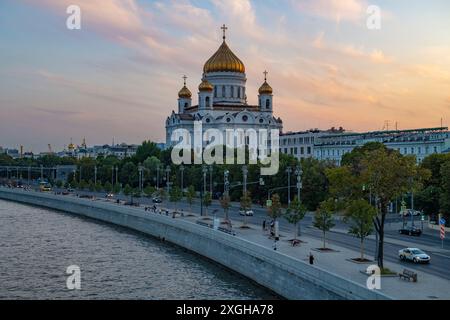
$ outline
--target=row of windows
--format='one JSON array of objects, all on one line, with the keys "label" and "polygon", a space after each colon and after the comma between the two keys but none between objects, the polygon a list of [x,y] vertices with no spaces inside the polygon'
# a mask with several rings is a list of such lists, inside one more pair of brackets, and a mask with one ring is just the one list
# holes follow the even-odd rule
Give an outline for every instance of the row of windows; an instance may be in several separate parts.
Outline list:
[{"label": "row of windows", "polygon": [[[245,87],[225,86],[215,86],[214,89],[214,96],[215,98],[219,97],[219,93],[221,94],[220,97],[225,98],[229,97],[230,98],[234,98],[243,99],[245,96]],[[226,89],[229,88],[228,90]]]},{"label": "row of windows", "polygon": [[314,137],[300,137],[298,138],[286,138],[282,140],[282,145],[300,144],[314,144]]},{"label": "row of windows", "polygon": [[432,148],[428,146],[425,147],[417,147],[406,148],[408,147],[402,148],[397,148],[397,149],[400,153],[405,155],[410,154],[429,154],[431,149],[433,153],[438,153],[438,148],[439,147],[435,146]]},{"label": "row of windows", "polygon": [[292,148],[284,148],[284,152],[285,154],[298,155],[303,155],[308,154],[306,155],[311,155],[312,151],[312,148],[310,147],[296,147]]}]

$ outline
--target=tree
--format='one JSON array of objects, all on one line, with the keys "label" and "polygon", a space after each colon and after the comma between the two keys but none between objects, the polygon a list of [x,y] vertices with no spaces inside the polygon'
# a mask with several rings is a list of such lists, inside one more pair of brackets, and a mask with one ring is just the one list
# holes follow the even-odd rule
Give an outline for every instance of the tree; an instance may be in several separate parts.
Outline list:
[{"label": "tree", "polygon": [[174,187],[170,189],[170,195],[169,200],[175,204],[175,212],[177,209],[177,203],[181,200],[183,195],[181,189],[178,187]]},{"label": "tree", "polygon": [[359,238],[360,240],[360,260],[364,262],[364,242],[365,238],[371,234],[374,228],[373,221],[376,216],[376,211],[374,207],[369,204],[366,200],[353,200],[348,207],[344,219],[345,222],[350,224],[349,233]]},{"label": "tree", "polygon": [[308,158],[301,161],[303,162],[301,164],[303,170],[302,181],[302,192],[300,201],[310,210],[313,211],[317,209],[321,202],[325,200],[328,196],[328,187],[329,185],[327,177],[325,173],[327,169],[332,168],[333,164],[329,162],[324,161],[320,161],[313,158]]},{"label": "tree", "polygon": [[95,191],[100,192],[104,189],[104,188],[101,182],[99,180],[95,185]]},{"label": "tree", "polygon": [[299,235],[300,221],[305,217],[307,210],[305,206],[301,204],[298,198],[299,197],[295,197],[293,201],[290,204],[287,210],[284,215],[285,219],[291,224],[295,224],[295,229],[294,240],[296,240]]},{"label": "tree", "polygon": [[446,221],[449,221],[450,209],[450,161],[445,162],[441,167],[442,185],[442,189],[439,200],[441,213],[443,214],[446,219]]},{"label": "tree", "polygon": [[121,186],[119,184],[115,184],[113,187],[113,191],[115,194],[119,194],[121,191]]},{"label": "tree", "polygon": [[225,217],[225,221],[228,222],[229,220],[228,212],[230,207],[231,207],[231,201],[229,196],[224,194],[220,199],[220,203],[222,207],[224,210]]},{"label": "tree", "polygon": [[272,204],[268,209],[268,215],[275,221],[280,217],[282,216],[282,210],[281,205],[280,198],[278,194],[274,194],[271,198]]},{"label": "tree", "polygon": [[247,211],[249,211],[251,209],[252,203],[251,195],[249,191],[246,191],[243,195],[240,200],[240,206],[242,211],[243,209],[244,213],[244,226],[248,225],[247,224],[247,220],[248,216],[247,215]]},{"label": "tree", "polygon": [[104,186],[104,190],[108,193],[110,193],[111,192],[113,188],[111,183],[109,181],[107,182],[106,182]]},{"label": "tree", "polygon": [[326,201],[322,202],[319,208],[316,210],[314,218],[314,226],[323,232],[323,249],[326,249],[326,234],[329,230],[335,226],[334,219],[335,203],[334,199],[331,198]]},{"label": "tree", "polygon": [[163,202],[165,201],[166,197],[167,197],[166,192],[163,188],[159,188],[161,189],[157,190],[157,194],[159,199]]},{"label": "tree", "polygon": [[143,191],[144,193],[147,197],[151,197],[154,193],[156,191],[155,187],[149,185],[145,187]]},{"label": "tree", "polygon": [[206,192],[203,197],[203,203],[206,209],[205,210],[205,216],[209,215],[208,214],[207,211],[208,213],[208,207],[211,205],[212,201],[212,197],[210,192]]},{"label": "tree", "polygon": [[161,151],[155,143],[150,141],[144,141],[141,146],[139,146],[134,157],[136,159],[137,163],[142,163],[147,159],[150,157],[155,156],[153,157],[159,158],[161,153]]},{"label": "tree", "polygon": [[190,208],[190,212],[192,213],[192,206],[194,201],[196,197],[196,192],[194,186],[192,186],[192,185],[188,187],[186,195],[186,198]]},{"label": "tree", "polygon": [[120,171],[120,181],[125,184],[134,185],[135,185],[138,179],[138,171],[137,167],[134,163],[129,161],[125,163],[122,167]]},{"label": "tree", "polygon": [[[133,188],[128,184],[124,187],[123,192],[123,194],[126,196],[131,196],[133,192]],[[131,202],[133,202],[132,196],[131,198]]]}]

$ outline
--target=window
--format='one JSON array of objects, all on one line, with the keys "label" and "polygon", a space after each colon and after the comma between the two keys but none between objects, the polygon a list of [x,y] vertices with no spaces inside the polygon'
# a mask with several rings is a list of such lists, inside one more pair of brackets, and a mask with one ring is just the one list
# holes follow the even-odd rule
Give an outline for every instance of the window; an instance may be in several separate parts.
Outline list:
[{"label": "window", "polygon": [[234,86],[231,86],[231,97],[234,98]]},{"label": "window", "polygon": [[224,86],[222,86],[222,97],[225,97],[226,95],[226,87]]},{"label": "window", "polygon": [[241,98],[241,87],[238,87],[238,98]]},{"label": "window", "polygon": [[407,148],[404,148],[404,154],[407,154],[408,153]]},{"label": "window", "polygon": [[311,154],[311,147],[307,147],[307,154]]},{"label": "window", "polygon": [[228,124],[229,123],[231,122],[231,118],[227,118],[226,120]]},{"label": "window", "polygon": [[206,97],[205,102],[205,104],[206,108],[210,108],[210,97]]},{"label": "window", "polygon": [[263,119],[260,119],[259,122],[261,124],[264,122]]},{"label": "window", "polygon": [[246,122],[248,121],[248,116],[246,115],[245,114],[242,118],[243,121]]},{"label": "window", "polygon": [[267,99],[266,102],[266,108],[269,109],[270,109],[270,99]]},{"label": "window", "polygon": [[217,86],[214,86],[214,97],[217,98],[218,97]]},{"label": "window", "polygon": [[188,108],[188,104],[187,101],[184,105],[184,109],[187,109]]},{"label": "window", "polygon": [[300,154],[303,155],[304,153],[304,147],[301,147],[300,150]]},{"label": "window", "polygon": [[411,149],[411,154],[414,154],[415,152],[415,150],[413,146]]}]

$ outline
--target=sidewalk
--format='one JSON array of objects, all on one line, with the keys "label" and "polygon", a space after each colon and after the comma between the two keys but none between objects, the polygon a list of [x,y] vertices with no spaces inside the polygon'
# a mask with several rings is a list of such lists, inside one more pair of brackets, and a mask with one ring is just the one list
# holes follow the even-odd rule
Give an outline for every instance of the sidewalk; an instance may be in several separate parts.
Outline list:
[{"label": "sidewalk", "polygon": [[[316,249],[322,247],[322,241],[303,235],[300,239],[304,242],[294,248],[288,240],[292,239],[292,235],[283,232],[280,239],[277,243],[277,251],[303,261],[307,262],[310,252],[315,256],[315,265],[330,272],[351,280],[365,286],[368,278],[366,275],[362,274],[370,264],[359,264],[349,261],[349,259],[359,257],[359,252],[334,245],[335,244],[327,244],[328,247],[335,251],[329,252],[321,252]],[[405,300],[429,300],[440,299],[445,300],[450,299],[450,281],[442,278],[419,271],[415,271],[418,275],[418,282],[416,283],[400,280],[398,276],[390,277],[382,277],[381,282],[381,291],[394,299]],[[234,223],[233,228],[237,237],[265,246],[273,250],[274,240],[270,239],[266,231],[264,234],[260,226],[248,224],[251,229],[242,229],[240,223]],[[405,267],[396,263],[386,262],[384,266],[397,273],[402,272]],[[186,217],[182,218],[196,223],[201,218],[197,215],[193,217]],[[368,260],[374,257],[367,256]]]}]

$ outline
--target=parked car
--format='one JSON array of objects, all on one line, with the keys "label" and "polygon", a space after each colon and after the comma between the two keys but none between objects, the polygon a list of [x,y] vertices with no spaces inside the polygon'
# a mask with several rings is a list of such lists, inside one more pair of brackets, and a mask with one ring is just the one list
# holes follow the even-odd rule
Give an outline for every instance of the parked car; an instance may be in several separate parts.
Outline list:
[{"label": "parked car", "polygon": [[419,216],[424,214],[420,211],[409,209],[406,210],[401,212],[400,211],[400,216]]},{"label": "parked car", "polygon": [[420,236],[422,234],[422,230],[418,228],[414,227],[410,227],[408,228],[403,228],[399,230],[399,233],[402,234],[412,236]]},{"label": "parked car", "polygon": [[241,216],[253,216],[254,214],[255,213],[251,210],[243,211],[245,210],[240,210],[239,213]]},{"label": "parked car", "polygon": [[156,203],[160,204],[158,203],[162,203],[162,200],[158,198],[154,198],[153,197],[152,202],[156,204]]},{"label": "parked car", "polygon": [[400,260],[405,261],[411,261],[415,263],[429,263],[431,260],[430,256],[428,255],[423,251],[417,248],[407,248],[399,250],[399,256]]}]

